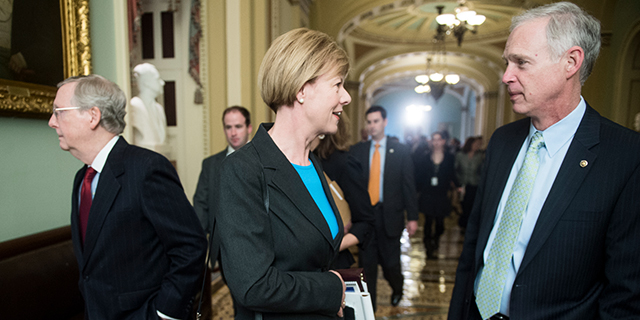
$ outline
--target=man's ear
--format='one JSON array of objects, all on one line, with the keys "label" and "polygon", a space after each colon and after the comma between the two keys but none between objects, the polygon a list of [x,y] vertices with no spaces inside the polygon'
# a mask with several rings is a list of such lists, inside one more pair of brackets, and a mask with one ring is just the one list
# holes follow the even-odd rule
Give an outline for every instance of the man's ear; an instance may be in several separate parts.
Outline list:
[{"label": "man's ear", "polygon": [[579,71],[581,67],[584,62],[584,51],[581,47],[577,46],[573,46],[566,52],[564,57],[566,77],[568,79],[576,75]]},{"label": "man's ear", "polygon": [[248,129],[248,133],[251,134],[252,132],[252,126],[250,123],[247,128]]},{"label": "man's ear", "polygon": [[101,118],[101,110],[97,107],[95,106],[90,108],[87,112],[89,113],[90,117],[90,128],[93,130],[97,128],[97,126],[99,126]]}]

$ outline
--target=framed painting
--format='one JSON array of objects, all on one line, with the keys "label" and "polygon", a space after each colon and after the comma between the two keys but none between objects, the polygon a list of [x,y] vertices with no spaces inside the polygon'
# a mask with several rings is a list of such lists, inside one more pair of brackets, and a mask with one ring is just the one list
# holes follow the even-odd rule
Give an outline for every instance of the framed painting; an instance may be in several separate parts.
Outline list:
[{"label": "framed painting", "polygon": [[0,0],[0,116],[39,118],[45,119],[50,117],[56,92],[56,84],[70,76],[91,74],[91,56],[89,26],[89,0]]}]

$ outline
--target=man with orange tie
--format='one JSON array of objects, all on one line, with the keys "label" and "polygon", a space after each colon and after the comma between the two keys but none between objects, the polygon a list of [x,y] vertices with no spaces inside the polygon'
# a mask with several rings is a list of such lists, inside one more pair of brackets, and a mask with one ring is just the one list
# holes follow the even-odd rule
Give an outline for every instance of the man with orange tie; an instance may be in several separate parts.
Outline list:
[{"label": "man with orange tie", "polygon": [[405,209],[407,217],[406,227],[409,235],[413,235],[417,229],[418,211],[413,169],[413,165],[408,147],[385,136],[385,128],[387,124],[387,112],[382,106],[372,106],[366,112],[366,127],[372,139],[354,145],[350,151],[354,157],[360,161],[364,170],[364,174],[368,179],[368,187],[371,200],[375,213],[375,231],[368,246],[360,251],[360,265],[364,270],[374,309],[376,308],[376,288],[378,264],[382,266],[384,276],[392,288],[391,305],[397,306],[402,297],[402,290],[404,278],[401,271],[400,254],[400,240],[405,224]]}]

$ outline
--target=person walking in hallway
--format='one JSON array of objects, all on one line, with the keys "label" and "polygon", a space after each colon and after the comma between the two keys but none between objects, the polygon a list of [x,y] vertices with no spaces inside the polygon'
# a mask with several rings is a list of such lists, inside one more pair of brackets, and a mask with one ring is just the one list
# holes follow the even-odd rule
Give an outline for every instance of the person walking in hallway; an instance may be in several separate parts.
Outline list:
[{"label": "person walking in hallway", "polygon": [[638,319],[640,311],[640,196],[640,135],[601,116],[581,96],[582,86],[590,74],[600,49],[600,22],[570,2],[559,2],[529,10],[514,18],[503,56],[506,62],[506,70],[503,76],[515,112],[528,117],[497,129],[490,141],[473,211],[468,222],[463,251],[460,258],[449,311],[449,320],[474,319],[580,320],[601,319]]},{"label": "person walking in hallway", "polygon": [[123,137],[126,96],[116,84],[98,75],[70,77],[59,84],[49,125],[56,130],[61,148],[85,164],[76,174],[73,185],[71,224],[73,246],[80,272],[79,287],[85,302],[85,319],[137,320],[142,319],[185,319],[191,310],[193,298],[200,285],[207,243],[194,211],[185,194],[175,169],[165,157],[152,151],[128,144]]},{"label": "person walking in hallway", "polygon": [[415,174],[416,186],[418,194],[418,205],[419,211],[423,213],[425,217],[424,231],[423,239],[426,251],[427,259],[437,259],[436,252],[439,248],[440,238],[445,229],[444,222],[445,217],[450,215],[452,208],[448,192],[457,186],[454,169],[454,155],[448,152],[444,135],[440,132],[436,132],[431,135],[431,147],[429,153],[418,155],[415,159]]},{"label": "person walking in hallway", "polygon": [[261,64],[258,79],[263,100],[276,114],[274,124],[261,123],[252,141],[223,160],[217,187],[216,225],[214,233],[219,234],[221,262],[229,290],[233,296],[237,312],[235,319],[337,319],[343,316],[346,286],[340,274],[329,268],[339,252],[344,233],[343,224],[318,160],[310,150],[311,142],[321,135],[336,133],[344,106],[350,103],[351,97],[343,86],[349,69],[349,60],[344,50],[325,33],[300,27],[281,35],[272,43]]},{"label": "person walking in hallway", "polygon": [[384,276],[392,288],[391,305],[397,306],[402,298],[404,278],[402,274],[400,259],[400,238],[405,226],[405,210],[406,212],[406,227],[409,235],[413,235],[417,228],[418,213],[413,164],[408,146],[399,143],[388,138],[385,134],[385,128],[387,124],[387,112],[382,106],[373,106],[366,110],[366,124],[371,140],[357,143],[348,151],[362,164],[364,176],[369,178],[367,182],[372,206],[374,207],[375,220],[373,236],[368,245],[360,251],[359,262],[365,273],[374,308],[376,308],[376,295],[378,264],[382,266]]},{"label": "person walking in hallway", "polygon": [[457,224],[459,225],[463,234],[466,229],[468,219],[472,209],[481,175],[482,164],[484,160],[484,153],[480,150],[482,146],[482,137],[468,137],[461,151],[455,155],[455,162],[454,166],[457,180],[461,186],[459,189],[462,199],[461,203],[462,211]]},{"label": "person walking in hallway", "polygon": [[[208,232],[212,230],[215,218],[213,210],[216,204],[214,198],[215,193],[214,186],[218,178],[218,172],[221,166],[222,161],[229,155],[239,149],[247,143],[252,132],[252,128],[249,110],[241,106],[231,106],[223,111],[222,119],[225,136],[228,144],[226,148],[215,154],[204,159],[202,163],[202,168],[194,197],[194,208],[204,230]],[[211,252],[217,257],[217,247]]]}]

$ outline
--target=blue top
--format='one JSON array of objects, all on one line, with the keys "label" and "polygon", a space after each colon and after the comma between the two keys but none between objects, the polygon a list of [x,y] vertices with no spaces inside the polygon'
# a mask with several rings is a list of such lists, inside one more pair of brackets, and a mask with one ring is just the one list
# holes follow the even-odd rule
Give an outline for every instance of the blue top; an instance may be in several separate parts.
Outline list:
[{"label": "blue top", "polygon": [[313,199],[316,204],[322,213],[330,229],[333,238],[335,238],[338,233],[338,223],[333,210],[327,197],[323,189],[321,181],[313,165],[303,166],[297,165],[292,163]]}]

